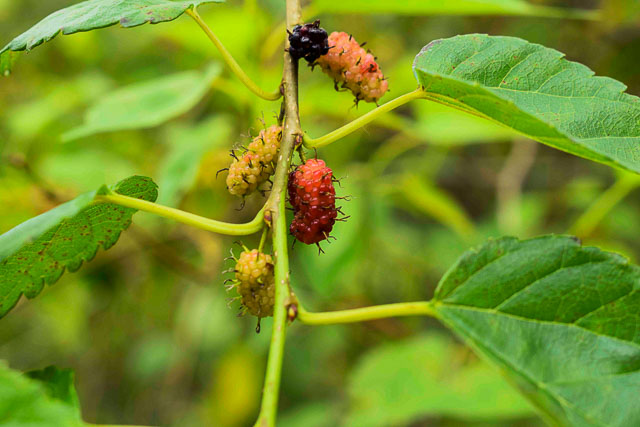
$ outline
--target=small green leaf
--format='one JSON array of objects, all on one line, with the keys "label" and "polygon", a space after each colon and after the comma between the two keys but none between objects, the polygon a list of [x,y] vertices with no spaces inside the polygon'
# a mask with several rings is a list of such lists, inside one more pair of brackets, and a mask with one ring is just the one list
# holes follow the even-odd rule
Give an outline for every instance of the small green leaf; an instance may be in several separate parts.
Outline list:
[{"label": "small green leaf", "polygon": [[157,197],[157,187],[150,178],[134,176],[120,182],[111,188],[103,187],[99,190],[82,195],[18,226],[0,236],[0,318],[7,314],[15,305],[22,294],[31,299],[41,292],[45,284],[53,284],[60,278],[66,269],[72,272],[78,271],[84,261],[91,261],[100,247],[108,249],[116,243],[122,231],[130,225],[132,216],[137,210],[107,203],[93,204],[95,195],[112,192],[153,202]]},{"label": "small green leaf", "polygon": [[560,236],[547,236],[524,241],[513,238],[497,239],[463,255],[439,283],[433,302],[436,315],[482,355],[500,367],[553,424],[576,426],[623,426],[640,425],[640,407],[637,403],[640,386],[640,337],[637,326],[640,319],[640,269],[620,256],[591,247],[582,247],[575,238]]},{"label": "small green leaf", "polygon": [[36,380],[42,383],[47,393],[50,397],[61,401],[67,404],[71,407],[77,409],[78,418],[80,418],[80,407],[79,400],[74,383],[75,378],[73,370],[67,369],[59,369],[54,366],[50,366],[43,369],[27,372],[25,375],[32,379]]},{"label": "small green leaf", "polygon": [[404,0],[400,1],[378,0],[351,0],[342,2],[333,0],[314,0],[313,5],[319,13],[356,13],[418,15],[503,15],[526,16],[559,17],[569,17],[581,19],[593,19],[597,17],[597,11],[555,8],[536,5],[523,0],[457,0],[453,1],[431,0]]},{"label": "small green leaf", "polygon": [[500,419],[522,417],[535,414],[527,401],[515,393],[504,379],[489,366],[476,359],[465,354],[465,349],[446,336],[438,334],[432,334],[405,341],[392,343],[377,348],[364,357],[353,370],[349,383],[350,410],[345,426],[370,426],[409,425],[413,422],[428,416],[443,416],[461,419]]},{"label": "small green leaf", "polygon": [[190,110],[202,99],[209,90],[211,83],[219,76],[221,69],[220,64],[214,63],[204,72],[192,71],[187,71],[128,86],[113,92],[100,100],[87,111],[84,124],[64,134],[62,138],[67,141],[103,132],[147,128],[157,126]]},{"label": "small green leaf", "polygon": [[606,77],[595,77],[590,69],[583,65],[565,60],[560,52],[516,38],[474,34],[433,41],[416,56],[413,67],[416,78],[435,101],[481,116],[511,128],[533,139],[569,153],[606,164],[640,173],[640,98],[624,93],[626,88],[622,83]]},{"label": "small green leaf", "polygon": [[6,364],[0,361],[0,424],[4,426],[26,427],[31,426],[53,427],[66,426],[71,427],[84,425],[81,421],[78,410],[72,406],[50,395],[39,381],[33,380],[19,373],[8,368]]},{"label": "small green leaf", "polygon": [[125,28],[138,26],[147,23],[155,24],[174,20],[183,14],[187,10],[208,3],[219,3],[225,0],[201,0],[179,1],[157,0],[88,0],[57,11],[51,14],[27,31],[14,39],[0,51],[0,70],[4,73],[11,70],[10,66],[5,69],[4,65],[11,51],[28,51],[54,38],[60,33],[67,35],[107,27],[118,23]]}]

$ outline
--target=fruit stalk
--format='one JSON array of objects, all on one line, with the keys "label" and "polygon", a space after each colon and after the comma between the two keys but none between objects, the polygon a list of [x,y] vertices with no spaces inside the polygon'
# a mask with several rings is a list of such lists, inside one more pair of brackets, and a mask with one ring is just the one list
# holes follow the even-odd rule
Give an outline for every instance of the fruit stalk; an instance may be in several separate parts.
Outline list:
[{"label": "fruit stalk", "polygon": [[[264,385],[261,409],[255,426],[266,427],[275,426],[287,320],[287,307],[291,298],[289,288],[289,267],[285,207],[288,173],[292,156],[296,145],[302,134],[300,126],[298,100],[298,62],[285,51],[283,83],[285,119],[281,146],[271,194],[265,206],[265,220],[273,229],[273,253],[275,260],[275,295],[274,316],[271,340]],[[301,13],[300,0],[286,0],[286,14],[287,28],[291,29],[301,22]]]}]

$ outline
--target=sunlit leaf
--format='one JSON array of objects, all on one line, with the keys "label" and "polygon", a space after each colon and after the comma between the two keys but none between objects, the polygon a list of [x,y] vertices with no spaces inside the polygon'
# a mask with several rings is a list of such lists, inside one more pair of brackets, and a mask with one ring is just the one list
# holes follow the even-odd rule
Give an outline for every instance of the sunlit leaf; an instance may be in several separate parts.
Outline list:
[{"label": "sunlit leaf", "polygon": [[84,425],[81,421],[77,409],[51,395],[41,383],[8,368],[4,362],[0,362],[0,425],[21,427],[34,426],[52,427],[67,426],[71,427]]},{"label": "sunlit leaf", "polygon": [[434,41],[426,46],[415,58],[414,73],[419,83],[432,95],[432,99],[502,124],[545,144],[587,159],[640,172],[640,99],[624,92],[626,88],[622,83],[606,77],[595,77],[590,69],[583,65],[565,60],[560,52],[516,38],[472,34]]},{"label": "sunlit leaf", "polygon": [[82,195],[18,226],[0,236],[0,318],[15,306],[22,294],[29,298],[33,298],[41,292],[45,284],[53,284],[60,278],[66,269],[72,272],[77,271],[85,261],[92,260],[100,247],[108,249],[116,243],[122,231],[130,225],[132,216],[137,210],[106,203],[93,204],[94,197],[99,194],[107,194],[111,192],[155,202],[157,195],[157,187],[150,178],[135,176],[124,180],[110,188],[104,186],[99,190]]},{"label": "sunlit leaf", "polygon": [[187,10],[208,3],[218,3],[225,0],[201,0],[179,1],[157,0],[88,0],[57,11],[51,14],[27,31],[14,39],[0,51],[0,70],[5,74],[11,71],[11,65],[7,58],[14,51],[30,50],[54,38],[60,33],[67,35],[106,27],[117,24],[125,28],[138,26],[147,23],[155,24],[174,20],[183,14]]},{"label": "sunlit leaf", "polygon": [[404,341],[385,345],[374,350],[361,359],[352,373],[349,385],[350,407],[348,419],[345,425],[366,427],[397,425],[407,425],[416,420],[429,416],[444,416],[467,419],[497,419],[532,415],[533,411],[527,401],[513,391],[499,373],[484,363],[466,354],[464,347],[455,344],[451,338],[436,333]]},{"label": "sunlit leaf", "polygon": [[640,424],[640,407],[637,402],[640,385],[640,335],[637,328],[640,304],[640,269],[620,256],[591,247],[583,247],[573,238],[561,236],[546,236],[525,241],[509,238],[497,239],[463,255],[439,283],[434,299],[437,316],[483,356],[500,367],[553,424],[577,426],[627,426]]},{"label": "sunlit leaf", "polygon": [[331,0],[314,0],[312,4],[319,12],[330,13],[355,13],[421,15],[504,15],[527,16],[558,17],[567,17],[589,19],[597,18],[597,13],[593,11],[565,9],[541,6],[522,0],[458,0],[454,1],[432,0],[405,0],[399,1],[377,0],[351,0],[342,2]]},{"label": "sunlit leaf", "polygon": [[101,99],[89,109],[86,115],[84,124],[70,131],[63,135],[63,140],[71,140],[103,132],[107,132],[145,128],[157,126],[190,110],[205,96],[214,80],[220,75],[221,68],[219,64],[213,63],[205,72],[187,71],[128,86],[115,91]]}]

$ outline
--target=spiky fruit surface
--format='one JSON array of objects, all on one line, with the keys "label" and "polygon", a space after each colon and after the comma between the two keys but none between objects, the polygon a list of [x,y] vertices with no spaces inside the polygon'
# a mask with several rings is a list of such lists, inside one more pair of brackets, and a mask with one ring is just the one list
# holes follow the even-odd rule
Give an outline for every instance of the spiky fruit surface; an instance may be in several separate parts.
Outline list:
[{"label": "spiky fruit surface", "polygon": [[318,58],[316,64],[320,65],[324,72],[334,79],[336,86],[340,84],[345,88],[350,89],[358,101],[363,100],[367,102],[376,102],[388,91],[388,83],[380,69],[374,56],[361,47],[352,36],[344,32],[333,32],[328,39],[330,48],[328,53]]},{"label": "spiky fruit surface", "polygon": [[312,63],[321,56],[326,54],[329,50],[328,33],[323,29],[319,25],[321,21],[317,20],[313,23],[309,23],[302,25],[296,25],[293,30],[289,35],[290,46],[289,51],[292,57],[298,59],[303,58],[310,63]]},{"label": "spiky fruit surface", "polygon": [[242,303],[249,313],[259,318],[273,316],[273,311],[275,294],[274,277],[274,268],[273,261],[271,256],[260,252],[256,249],[242,252],[236,264],[235,271],[235,275],[237,282],[236,289],[241,298]]},{"label": "spiky fruit surface", "polygon": [[333,228],[337,217],[337,212],[335,204],[335,189],[333,183],[333,171],[328,168],[323,160],[311,159],[291,173],[288,185],[289,200],[295,211],[295,215],[290,227],[290,232],[300,241],[306,244],[314,244],[326,239]]},{"label": "spiky fruit surface", "polygon": [[226,182],[229,192],[234,195],[241,196],[245,196],[252,193],[274,173],[281,141],[282,139],[282,127],[275,125],[259,132],[259,134],[248,146],[246,152],[233,161],[229,168],[229,172]]}]

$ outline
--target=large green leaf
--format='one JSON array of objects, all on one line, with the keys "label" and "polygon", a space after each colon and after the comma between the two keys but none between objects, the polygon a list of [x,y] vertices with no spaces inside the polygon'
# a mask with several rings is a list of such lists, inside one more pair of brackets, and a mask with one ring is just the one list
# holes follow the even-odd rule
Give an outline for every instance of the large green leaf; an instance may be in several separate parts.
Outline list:
[{"label": "large green leaf", "polygon": [[81,420],[77,409],[52,395],[47,390],[40,381],[36,381],[8,368],[4,362],[0,362],[0,424],[4,426],[26,427],[31,426],[53,427],[66,426],[71,427],[84,425]]},{"label": "large green leaf", "polygon": [[501,368],[554,424],[578,426],[623,426],[640,425],[640,407],[637,403],[640,390],[640,334],[638,327],[640,308],[640,268],[631,265],[623,257],[591,247],[582,247],[574,238],[562,236],[548,236],[524,241],[509,237],[491,241],[461,257],[439,283],[433,302],[437,316],[481,354]]},{"label": "large green leaf", "polygon": [[413,67],[416,78],[434,100],[486,118],[511,128],[533,139],[567,152],[592,160],[640,172],[640,99],[625,93],[626,88],[622,83],[606,77],[595,77],[590,69],[583,65],[565,60],[560,52],[516,38],[472,34],[435,41],[429,44],[416,56]]},{"label": "large green leaf", "polygon": [[431,334],[406,341],[387,344],[366,355],[353,370],[349,383],[350,410],[345,425],[366,427],[397,425],[406,425],[428,416],[445,416],[468,419],[496,419],[534,415],[525,399],[513,392],[508,383],[489,366],[473,358],[465,357],[465,349],[446,336],[438,334]]},{"label": "large green leaf", "polygon": [[54,38],[60,33],[67,35],[107,27],[118,23],[125,28],[138,26],[147,23],[155,24],[174,20],[180,16],[188,9],[207,3],[219,3],[225,0],[200,0],[180,1],[158,0],[88,0],[57,11],[48,16],[24,33],[14,39],[0,51],[0,63],[2,67],[1,71],[6,74],[11,71],[11,64],[2,57],[7,57],[11,51],[28,51]]},{"label": "large green leaf", "polygon": [[79,269],[83,262],[92,260],[100,246],[107,250],[116,243],[122,231],[130,225],[132,216],[137,210],[107,203],[93,204],[94,197],[99,194],[107,194],[112,192],[153,202],[157,197],[157,187],[150,178],[135,176],[124,180],[110,188],[104,186],[99,190],[82,195],[18,226],[0,236],[0,318],[15,306],[22,294],[29,298],[33,298],[41,292],[45,284],[53,284],[60,278],[66,269],[73,272]]},{"label": "large green leaf", "polygon": [[312,4],[318,12],[331,13],[349,13],[360,14],[364,13],[381,14],[426,15],[504,15],[583,18],[591,19],[596,17],[597,13],[593,11],[577,10],[555,8],[536,5],[523,0],[457,0],[453,1],[435,0],[404,0],[400,1],[378,0],[351,0],[347,1],[323,0],[313,0]]},{"label": "large green leaf", "polygon": [[105,132],[145,128],[157,126],[190,110],[203,98],[210,88],[211,83],[219,76],[221,69],[220,64],[214,63],[204,72],[194,71],[187,71],[128,86],[115,91],[100,100],[87,111],[85,118],[85,123],[63,135],[63,140],[70,140]]}]

